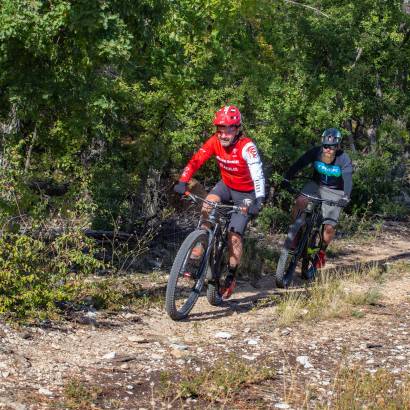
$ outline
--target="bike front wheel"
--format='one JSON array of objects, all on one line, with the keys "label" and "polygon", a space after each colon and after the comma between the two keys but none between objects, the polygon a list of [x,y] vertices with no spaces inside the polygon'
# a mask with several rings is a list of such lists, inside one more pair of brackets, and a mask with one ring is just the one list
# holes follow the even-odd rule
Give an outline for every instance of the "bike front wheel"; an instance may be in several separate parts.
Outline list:
[{"label": "bike front wheel", "polygon": [[275,277],[276,286],[280,288],[286,288],[291,284],[293,277],[300,255],[300,242],[303,238],[303,234],[305,222],[304,218],[298,217],[290,227],[283,247],[281,251],[277,266]]},{"label": "bike front wheel", "polygon": [[308,280],[314,280],[316,273],[315,261],[318,253],[321,247],[322,239],[319,229],[314,229],[310,235],[304,250],[303,255],[301,273],[302,278]]},{"label": "bike front wheel", "polygon": [[180,320],[186,318],[194,306],[200,294],[203,287],[208,264],[207,257],[207,251],[209,243],[209,235],[207,231],[199,229],[191,232],[182,244],[176,256],[169,275],[166,293],[166,310],[169,316],[174,320]]}]

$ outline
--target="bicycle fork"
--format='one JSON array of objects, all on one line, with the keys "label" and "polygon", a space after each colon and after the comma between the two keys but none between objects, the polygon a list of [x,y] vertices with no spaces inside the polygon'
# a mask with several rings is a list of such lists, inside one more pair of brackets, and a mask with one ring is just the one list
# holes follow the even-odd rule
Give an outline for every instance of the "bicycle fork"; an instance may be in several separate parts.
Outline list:
[{"label": "bicycle fork", "polygon": [[201,262],[200,269],[201,274],[195,285],[194,289],[193,290],[198,293],[200,293],[203,287],[206,277],[207,279],[207,275],[209,264],[210,256],[212,251],[214,239],[215,237],[215,231],[210,229],[211,228],[202,228],[205,229],[208,233],[208,237],[209,239],[207,248]]}]

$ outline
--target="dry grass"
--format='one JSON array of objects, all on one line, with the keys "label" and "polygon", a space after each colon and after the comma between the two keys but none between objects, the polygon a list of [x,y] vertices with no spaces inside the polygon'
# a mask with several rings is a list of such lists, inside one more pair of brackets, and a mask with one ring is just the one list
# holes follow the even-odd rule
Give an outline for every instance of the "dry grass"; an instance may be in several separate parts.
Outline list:
[{"label": "dry grass", "polygon": [[164,281],[158,282],[150,279],[151,277],[145,279],[140,275],[136,274],[122,277],[111,276],[90,281],[83,283],[82,290],[79,299],[89,301],[96,309],[107,309],[113,311],[121,310],[125,307],[136,310],[143,309],[143,310],[164,305],[165,285]]},{"label": "dry grass", "polygon": [[94,409],[99,407],[96,407],[96,403],[102,391],[101,389],[95,386],[88,386],[83,382],[78,379],[71,379],[67,381],[64,387],[63,395],[64,399],[64,403],[63,404],[65,409],[76,410]]},{"label": "dry grass", "polygon": [[237,394],[244,389],[253,385],[258,385],[275,377],[275,372],[268,363],[260,363],[252,365],[246,363],[243,359],[232,354],[223,361],[216,363],[213,367],[204,369],[198,372],[187,369],[182,373],[177,381],[172,380],[170,373],[163,373],[161,379],[161,389],[163,398],[172,403],[190,398],[194,398],[209,404],[214,404],[218,403],[229,407],[229,403],[233,403]]},{"label": "dry grass", "polygon": [[359,368],[348,369],[346,368],[340,371],[334,382],[334,397],[330,404],[319,408],[337,410],[381,409],[398,410],[406,410],[410,409],[410,374],[394,375],[384,369],[379,369],[376,373],[372,374]]},{"label": "dry grass", "polygon": [[345,275],[324,273],[318,277],[316,281],[302,292],[287,292],[278,304],[277,309],[277,322],[279,325],[286,326],[298,320],[320,320],[334,318],[339,318],[353,316],[359,317],[357,309],[363,306],[376,304],[381,297],[380,289],[380,280],[382,273],[380,269],[376,267],[372,267],[363,270],[357,269]]}]

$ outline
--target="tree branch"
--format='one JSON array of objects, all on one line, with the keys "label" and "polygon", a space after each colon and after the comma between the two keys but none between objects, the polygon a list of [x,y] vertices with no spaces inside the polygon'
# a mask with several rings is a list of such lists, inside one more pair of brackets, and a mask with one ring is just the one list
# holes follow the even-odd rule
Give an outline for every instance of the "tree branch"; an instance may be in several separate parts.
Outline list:
[{"label": "tree branch", "polygon": [[329,15],[314,7],[309,5],[304,5],[306,4],[299,3],[293,0],[283,0],[288,3],[289,3],[306,8],[310,9],[316,12],[317,13],[322,15],[328,18],[330,18],[330,16]]},{"label": "tree branch", "polygon": [[31,144],[30,144],[26,159],[25,163],[24,172],[26,174],[28,172],[30,165],[32,151],[37,138],[37,129],[36,125],[33,132],[32,139]]},{"label": "tree branch", "polygon": [[363,50],[363,49],[364,48],[360,47],[358,48],[357,49],[357,53],[354,63],[352,64],[350,68],[353,69],[360,58],[362,54]]}]

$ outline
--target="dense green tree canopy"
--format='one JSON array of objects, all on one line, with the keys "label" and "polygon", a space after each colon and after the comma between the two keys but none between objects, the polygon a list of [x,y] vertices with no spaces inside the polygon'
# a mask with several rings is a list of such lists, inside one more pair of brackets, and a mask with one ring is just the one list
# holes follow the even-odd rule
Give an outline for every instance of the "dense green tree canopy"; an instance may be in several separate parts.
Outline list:
[{"label": "dense green tree canopy", "polygon": [[[225,103],[236,103],[244,113],[246,132],[255,139],[263,155],[267,172],[273,182],[302,151],[318,141],[321,130],[330,126],[342,127],[345,137],[345,147],[355,157],[356,207],[373,200],[374,210],[380,212],[382,204],[397,193],[405,178],[404,162],[409,148],[409,107],[410,17],[399,0],[306,0],[302,2],[255,0],[121,0],[0,0],[0,124],[2,155],[2,206],[4,215],[9,217],[18,212],[33,212],[40,199],[26,184],[32,180],[50,180],[70,187],[61,201],[68,210],[80,202],[97,226],[109,226],[113,219],[131,227],[140,211],[146,178],[155,170],[167,178],[173,169],[179,170],[192,152],[212,132],[211,121],[213,112]],[[202,175],[211,175],[212,165]],[[54,204],[60,211],[63,204]]]}]

